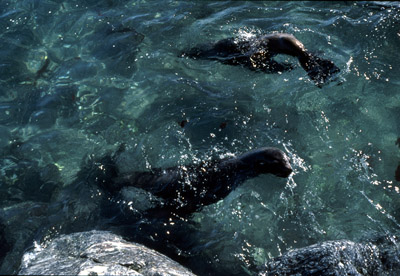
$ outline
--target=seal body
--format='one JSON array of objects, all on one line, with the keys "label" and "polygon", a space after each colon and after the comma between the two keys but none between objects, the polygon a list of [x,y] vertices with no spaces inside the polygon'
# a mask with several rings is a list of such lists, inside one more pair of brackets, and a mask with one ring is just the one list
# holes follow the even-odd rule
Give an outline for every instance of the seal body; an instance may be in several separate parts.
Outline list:
[{"label": "seal body", "polygon": [[277,62],[272,58],[279,54],[289,55],[298,58],[300,64],[314,82],[319,86],[323,84],[334,74],[338,73],[341,70],[335,66],[333,62],[318,57],[309,53],[301,42],[292,35],[284,33],[278,33],[252,37],[246,40],[231,38],[224,39],[212,44],[204,44],[193,48],[188,51],[181,54],[182,57],[188,57],[196,59],[205,59],[216,60],[222,63],[230,65],[241,65],[251,70],[261,71],[269,73],[288,71],[294,68],[291,64]]},{"label": "seal body", "polygon": [[161,208],[164,212],[173,213],[180,216],[184,216],[192,213],[207,205],[214,203],[226,197],[230,192],[247,179],[255,177],[261,174],[273,174],[280,177],[288,177],[292,171],[288,158],[285,153],[276,148],[261,148],[246,153],[235,158],[216,160],[199,164],[194,164],[163,169],[159,168],[144,172],[134,172],[123,174],[119,174],[114,170],[108,170],[113,172],[113,176],[106,181],[99,183],[103,188],[109,191],[118,191],[124,187],[131,186],[140,188],[163,200],[162,206],[155,208],[159,210]]}]

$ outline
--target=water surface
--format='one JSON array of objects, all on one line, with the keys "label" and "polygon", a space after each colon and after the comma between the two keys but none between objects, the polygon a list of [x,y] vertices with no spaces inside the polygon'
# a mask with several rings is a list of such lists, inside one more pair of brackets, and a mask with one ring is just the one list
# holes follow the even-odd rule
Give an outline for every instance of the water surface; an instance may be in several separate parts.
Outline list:
[{"label": "water surface", "polygon": [[[196,213],[190,220],[190,244],[180,256],[165,252],[201,275],[230,275],[257,274],[257,268],[272,258],[290,250],[327,240],[347,239],[357,241],[376,235],[395,234],[399,231],[399,183],[394,176],[400,160],[400,149],[395,143],[400,135],[399,57],[397,48],[400,44],[399,5],[395,3],[376,2],[166,1],[22,1],[0,2],[0,138],[1,156],[0,187],[2,231],[8,240],[0,273],[11,273],[18,269],[20,254],[35,241],[50,240],[58,234],[102,228],[118,232],[118,225],[110,223],[97,211],[106,199],[98,190],[85,187],[68,189],[86,160],[117,150],[120,144],[125,144],[128,150],[120,165],[126,171],[170,166],[236,155],[257,147],[274,146],[287,151],[296,172],[287,180],[267,175],[249,180],[223,200]],[[337,79],[320,89],[312,83],[299,65],[294,70],[280,74],[265,74],[210,61],[179,58],[182,51],[196,45],[234,36],[243,37],[271,32],[286,32],[295,35],[309,51],[332,60],[341,70]],[[297,63],[295,59],[282,56],[279,60]],[[61,212],[57,205],[61,200],[64,206]],[[142,236],[153,234],[140,230]],[[182,129],[181,121],[188,121]]]}]

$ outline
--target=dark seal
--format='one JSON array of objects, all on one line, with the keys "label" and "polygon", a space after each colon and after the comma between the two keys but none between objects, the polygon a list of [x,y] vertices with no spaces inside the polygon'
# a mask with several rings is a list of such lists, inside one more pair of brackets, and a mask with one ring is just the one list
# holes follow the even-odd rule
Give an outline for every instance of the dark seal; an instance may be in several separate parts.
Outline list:
[{"label": "dark seal", "polygon": [[292,172],[292,169],[286,154],[277,148],[265,147],[248,152],[234,158],[217,160],[184,166],[173,167],[164,169],[158,168],[143,172],[134,172],[123,174],[119,174],[112,157],[104,159],[95,166],[105,168],[103,172],[109,176],[105,177],[96,177],[98,185],[110,192],[117,192],[124,187],[131,186],[140,188],[163,200],[161,206],[149,212],[157,213],[172,214],[180,216],[186,216],[200,209],[204,206],[214,203],[226,197],[229,193],[246,180],[257,176],[261,174],[273,174],[279,177],[287,178]]},{"label": "dark seal", "polygon": [[231,38],[224,39],[212,44],[201,45],[181,54],[182,57],[188,57],[196,59],[203,59],[216,60],[224,64],[233,65],[241,65],[249,69],[270,73],[287,71],[294,68],[291,64],[277,62],[272,58],[279,54],[283,54],[296,57],[302,67],[307,73],[310,78],[320,87],[331,78],[331,76],[341,71],[333,62],[316,56],[308,52],[302,43],[291,34],[281,33],[276,33],[259,36],[256,36],[246,40]]}]

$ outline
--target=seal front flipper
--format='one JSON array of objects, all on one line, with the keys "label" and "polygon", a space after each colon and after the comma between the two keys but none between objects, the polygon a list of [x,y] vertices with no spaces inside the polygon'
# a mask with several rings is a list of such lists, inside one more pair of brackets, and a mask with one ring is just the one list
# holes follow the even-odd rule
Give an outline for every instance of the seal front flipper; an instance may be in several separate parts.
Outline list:
[{"label": "seal front flipper", "polygon": [[332,61],[325,59],[319,57],[308,53],[308,56],[299,58],[300,63],[304,69],[307,73],[311,80],[313,80],[317,86],[321,88],[323,84],[327,83],[331,78],[334,75],[340,72],[340,70]]}]

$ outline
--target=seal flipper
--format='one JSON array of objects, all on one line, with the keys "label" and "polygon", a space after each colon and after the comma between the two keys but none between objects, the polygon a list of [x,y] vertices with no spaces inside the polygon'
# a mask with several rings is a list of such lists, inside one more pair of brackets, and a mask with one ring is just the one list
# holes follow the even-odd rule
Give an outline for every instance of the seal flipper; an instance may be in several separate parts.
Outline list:
[{"label": "seal flipper", "polygon": [[77,177],[79,179],[84,179],[90,184],[92,184],[108,190],[109,183],[112,183],[112,179],[118,176],[119,172],[114,160],[112,156],[107,155],[97,160],[93,160],[93,156],[89,156],[89,159],[82,169],[78,172]]},{"label": "seal flipper", "polygon": [[308,58],[301,57],[299,60],[302,66],[307,73],[310,78],[314,81],[319,88],[324,84],[329,81],[332,76],[341,71],[332,61],[325,59],[319,57],[308,53]]}]

